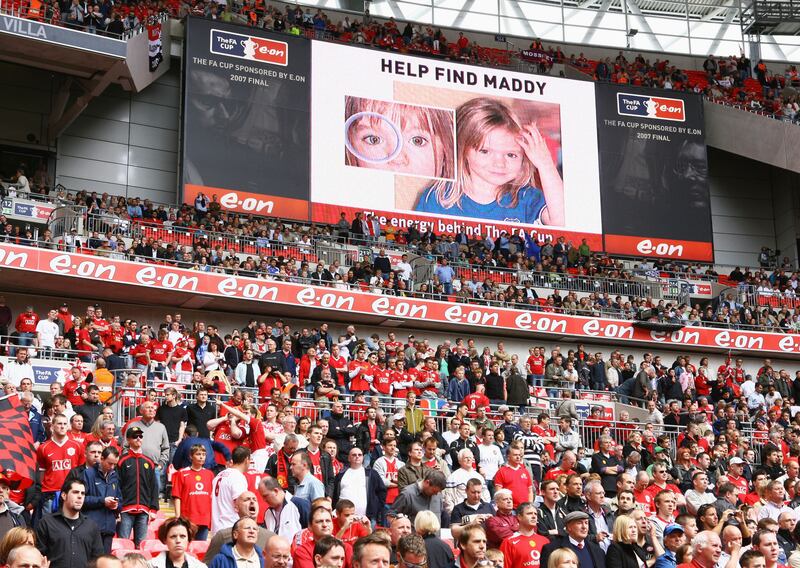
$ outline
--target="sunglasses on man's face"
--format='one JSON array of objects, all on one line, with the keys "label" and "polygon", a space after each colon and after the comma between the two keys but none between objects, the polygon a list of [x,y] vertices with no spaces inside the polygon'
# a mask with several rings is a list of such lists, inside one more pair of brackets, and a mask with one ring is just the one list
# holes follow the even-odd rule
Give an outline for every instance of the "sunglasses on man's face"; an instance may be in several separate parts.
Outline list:
[{"label": "sunglasses on man's face", "polygon": [[143,434],[137,434],[130,436],[130,438],[137,439],[143,439]]}]

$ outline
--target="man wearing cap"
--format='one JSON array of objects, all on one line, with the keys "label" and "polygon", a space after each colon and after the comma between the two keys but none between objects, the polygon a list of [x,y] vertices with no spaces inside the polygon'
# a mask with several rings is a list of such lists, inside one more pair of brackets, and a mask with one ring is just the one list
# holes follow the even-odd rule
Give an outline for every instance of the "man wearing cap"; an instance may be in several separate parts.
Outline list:
[{"label": "man wearing cap", "polygon": [[130,426],[126,432],[126,440],[128,449],[120,459],[118,465],[118,473],[122,498],[120,520],[118,535],[122,538],[131,538],[132,531],[134,543],[137,547],[146,537],[148,522],[154,518],[159,508],[156,464],[143,453],[143,444],[144,432],[139,426]]},{"label": "man wearing cap", "polygon": [[543,547],[540,560],[540,566],[547,566],[550,555],[558,548],[569,548],[578,556],[580,568],[605,568],[605,554],[599,544],[588,538],[589,530],[589,515],[581,511],[573,511],[565,516],[564,521],[566,536],[557,537]]},{"label": "man wearing cap", "polygon": [[0,474],[0,542],[11,528],[25,526],[25,522],[21,515],[23,508],[9,499],[10,490],[13,482],[4,472]]},{"label": "man wearing cap", "polygon": [[653,568],[676,568],[677,564],[676,553],[679,548],[685,544],[686,540],[683,528],[679,524],[671,523],[665,527],[663,541],[665,552],[657,558]]},{"label": "man wearing cap", "polygon": [[749,483],[746,477],[743,476],[744,471],[745,461],[739,457],[737,456],[730,459],[727,477],[729,483],[733,484],[736,490],[737,497],[746,495],[749,491]]}]

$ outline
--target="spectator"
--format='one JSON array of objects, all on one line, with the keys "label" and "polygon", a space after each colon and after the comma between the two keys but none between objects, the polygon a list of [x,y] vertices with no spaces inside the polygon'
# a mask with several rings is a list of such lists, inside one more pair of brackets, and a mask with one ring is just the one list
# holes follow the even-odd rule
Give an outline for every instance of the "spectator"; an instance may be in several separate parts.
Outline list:
[{"label": "spectator", "polygon": [[211,522],[213,473],[205,467],[207,460],[207,448],[201,444],[193,444],[189,449],[190,465],[180,469],[173,474],[172,485],[172,496],[174,500],[175,516],[185,518],[193,524],[196,529],[195,536],[198,540],[207,540]]},{"label": "spectator", "polygon": [[454,556],[451,549],[438,535],[441,527],[439,519],[432,511],[421,511],[417,516],[414,523],[416,532],[422,542],[414,540],[415,534],[402,538],[398,544],[398,558],[404,565],[411,561],[406,559],[409,555],[408,547],[416,545],[416,555],[425,557],[428,568],[448,568],[454,565]]},{"label": "spectator", "polygon": [[170,443],[166,428],[163,424],[155,420],[157,408],[153,402],[146,401],[140,406],[141,417],[128,424],[128,429],[137,428],[143,433],[142,453],[153,463],[156,469],[157,491],[161,493],[161,474],[169,463],[170,451]]},{"label": "spectator", "polygon": [[600,546],[591,539],[587,538],[589,534],[589,515],[584,512],[574,511],[565,516],[564,521],[566,536],[560,536],[553,539],[543,547],[540,559],[540,565],[547,566],[550,555],[559,548],[567,548],[573,551],[578,557],[580,564],[583,568],[605,568],[605,554]]},{"label": "spectator", "polygon": [[[293,564],[293,568],[314,568],[315,547],[315,543],[326,537],[332,536],[333,530],[333,521],[331,513],[327,508],[321,507],[315,507],[310,514],[308,526],[312,537],[302,544],[296,547],[292,554]],[[343,543],[345,550],[345,565],[348,565],[353,554],[353,550],[347,543]]]},{"label": "spectator", "polygon": [[40,519],[36,527],[36,545],[41,553],[48,559],[51,568],[78,568],[88,565],[91,560],[104,554],[98,526],[82,512],[85,496],[85,486],[82,481],[70,480],[61,489],[61,509]]},{"label": "spectator", "polygon": [[122,496],[117,468],[120,456],[119,450],[113,446],[103,449],[99,462],[86,469],[83,478],[86,491],[84,506],[87,517],[95,522],[99,529],[106,555],[111,553],[113,539],[116,533],[117,517],[121,508]]},{"label": "spectator", "polygon": [[[8,532],[15,527],[24,527],[26,524],[21,514],[24,508],[9,499],[10,490],[12,482],[6,474],[0,474],[0,543]],[[3,558],[0,558],[0,562],[2,562]]]},{"label": "spectator", "polygon": [[533,502],[533,482],[529,471],[522,463],[523,450],[522,442],[515,440],[509,448],[507,457],[508,464],[500,467],[497,472],[494,478],[494,486],[496,491],[505,488],[511,491],[513,504],[512,507],[517,507],[524,502]]},{"label": "spectator", "polygon": [[177,516],[165,521],[158,529],[158,539],[168,548],[150,561],[150,567],[155,568],[166,568],[170,566],[185,566],[189,568],[202,568],[206,565],[188,552],[189,543],[194,540],[196,527],[191,522],[184,518]]},{"label": "spectator", "polygon": [[235,500],[248,489],[248,483],[244,474],[248,471],[250,464],[250,449],[239,445],[232,453],[231,465],[214,478],[212,486],[213,497],[211,511],[211,534],[215,533],[221,529],[232,525],[240,518],[235,508]]},{"label": "spectator", "polygon": [[[257,522],[257,518],[259,514],[259,503],[257,495],[250,491],[245,491],[235,500],[235,508],[240,519],[245,518],[249,518]],[[232,525],[221,529],[214,534],[210,542],[203,561],[209,566],[214,558],[220,551],[223,545],[231,541]],[[276,534],[260,526],[256,543],[261,549],[266,551],[268,540]]]},{"label": "spectator", "polygon": [[127,450],[120,459],[118,465],[120,487],[122,495],[120,522],[118,533],[122,538],[130,538],[133,532],[133,542],[138,546],[146,537],[148,522],[155,518],[156,513],[159,509],[158,488],[155,463],[145,455],[143,446],[144,432],[137,426],[130,426],[126,431]]},{"label": "spectator", "polygon": [[440,517],[442,509],[442,498],[440,494],[445,488],[446,480],[443,474],[436,470],[426,470],[423,479],[407,486],[400,493],[392,507],[394,514],[404,514],[413,522],[419,512],[425,510],[431,511]]},{"label": "spectator", "polygon": [[486,520],[485,525],[487,544],[490,548],[499,548],[500,544],[507,538],[513,535],[519,529],[519,522],[514,512],[513,499],[511,491],[507,489],[498,489],[495,493],[494,498],[496,514]]},{"label": "spectator", "polygon": [[259,566],[263,568],[263,551],[257,544],[259,533],[259,528],[255,520],[248,517],[243,517],[234,522],[231,533],[231,541],[223,545],[219,553],[210,561],[209,568],[237,568],[242,563],[247,566]]},{"label": "spectator", "polygon": [[285,491],[275,479],[270,476],[260,481],[258,490],[263,500],[269,508],[265,516],[265,525],[267,529],[273,531],[277,534],[291,540],[293,536],[308,526],[309,522],[310,503],[304,499],[295,497]]},{"label": "spectator", "polygon": [[379,474],[371,468],[363,467],[364,455],[360,448],[352,447],[348,455],[348,467],[344,468],[336,477],[334,484],[333,502],[337,502],[341,498],[348,499],[354,503],[357,515],[365,515],[370,518],[376,518],[382,509],[382,505],[385,501],[387,491]]},{"label": "spectator", "polygon": [[[522,566],[535,556],[534,551],[541,552],[542,548],[549,542],[548,538],[537,533],[538,520],[536,507],[530,502],[521,504],[515,511],[519,525],[518,530],[511,537],[504,539],[500,547],[504,562],[503,566]],[[536,566],[535,562],[532,566]]]}]

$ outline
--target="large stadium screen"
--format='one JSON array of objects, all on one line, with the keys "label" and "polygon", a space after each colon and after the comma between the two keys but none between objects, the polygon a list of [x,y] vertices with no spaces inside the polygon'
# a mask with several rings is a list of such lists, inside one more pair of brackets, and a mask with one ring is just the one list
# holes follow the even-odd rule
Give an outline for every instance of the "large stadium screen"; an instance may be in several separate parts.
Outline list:
[{"label": "large stadium screen", "polygon": [[[410,225],[439,234],[466,233],[469,237],[496,238],[505,233],[571,240],[576,247],[584,238],[594,251],[611,245],[622,254],[672,256],[710,261],[711,238],[686,230],[683,222],[630,223],[627,216],[638,216],[644,203],[631,198],[630,183],[646,195],[648,183],[658,191],[651,208],[657,212],[681,178],[666,179],[688,159],[692,176],[703,170],[692,142],[702,138],[702,115],[689,109],[700,101],[679,99],[683,114],[679,127],[693,133],[651,129],[641,124],[663,122],[660,117],[647,115],[655,102],[642,100],[643,115],[633,116],[626,98],[625,116],[607,105],[617,94],[590,82],[526,74],[300,38],[190,18],[187,23],[182,183],[184,201],[191,203],[200,192],[229,210],[335,224],[343,214],[351,221],[357,213],[374,215],[382,225],[402,230]],[[657,160],[673,152],[673,166],[643,171],[625,161],[636,148],[635,160]],[[707,182],[702,187],[708,216]],[[604,232],[614,237],[604,243]],[[704,242],[708,250],[692,244]]]}]

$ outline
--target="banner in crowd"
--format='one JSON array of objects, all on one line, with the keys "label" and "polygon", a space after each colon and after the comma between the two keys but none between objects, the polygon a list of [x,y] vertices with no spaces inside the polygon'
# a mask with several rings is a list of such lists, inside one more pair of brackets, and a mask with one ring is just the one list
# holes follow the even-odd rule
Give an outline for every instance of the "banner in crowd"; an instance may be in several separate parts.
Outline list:
[{"label": "banner in crowd", "polygon": [[520,51],[520,58],[526,61],[534,63],[543,63],[549,65],[553,63],[553,57],[548,53],[544,51],[536,49],[524,49]]},{"label": "banner in crowd", "polygon": [[145,287],[150,295],[162,292],[178,292],[193,296],[199,295],[277,304],[285,311],[287,307],[312,308],[318,318],[324,318],[323,312],[346,314],[350,321],[358,321],[359,316],[375,316],[450,328],[455,324],[461,329],[482,333],[491,330],[533,337],[571,337],[602,342],[612,341],[627,344],[645,344],[652,347],[654,343],[667,347],[731,353],[759,351],[789,358],[797,358],[800,354],[800,335],[699,327],[687,327],[671,332],[644,329],[627,320],[574,316],[541,311],[526,311],[507,308],[378,295],[357,291],[344,290],[214,273],[205,273],[163,265],[147,264],[0,243],[0,268],[58,275],[95,282]]},{"label": "banner in crowd", "polygon": [[157,69],[163,60],[163,52],[161,36],[162,32],[162,24],[156,20],[155,16],[150,16],[146,27],[148,35],[149,70],[153,72]]},{"label": "banner in crowd", "polygon": [[0,446],[0,472],[10,479],[13,491],[21,491],[30,486],[36,478],[37,464],[32,435],[26,411],[22,407],[17,395],[14,394],[0,398],[0,438],[3,442]]},{"label": "banner in crowd", "polygon": [[[540,242],[563,237],[578,247],[584,238],[591,249],[636,256],[712,260],[712,248],[702,110],[699,96],[648,91],[425,58],[350,45],[318,41],[189,17],[186,26],[182,182],[184,202],[193,203],[200,193],[226,210],[323,223],[353,222],[357,214],[400,232],[414,225],[418,230],[496,239],[503,233],[534,237]],[[550,55],[539,50],[522,50],[523,59],[545,62]],[[372,234],[371,223],[354,224]]]},{"label": "banner in crowd", "polygon": [[610,253],[637,256],[653,256],[713,262],[713,254],[707,156],[704,135],[703,107],[700,96],[692,93],[638,88],[600,83],[596,85],[597,129],[599,138],[600,183],[602,198],[602,212],[605,250]]},{"label": "banner in crowd", "polygon": [[192,204],[201,192],[226,210],[307,220],[309,196],[311,43],[302,38],[209,20],[189,17],[186,22],[186,38],[184,42],[184,91],[182,157],[182,184],[184,201]]}]

